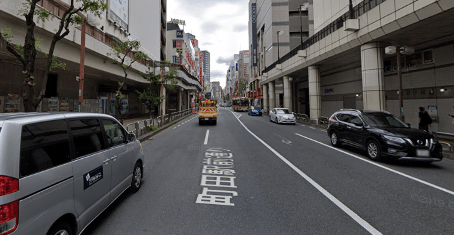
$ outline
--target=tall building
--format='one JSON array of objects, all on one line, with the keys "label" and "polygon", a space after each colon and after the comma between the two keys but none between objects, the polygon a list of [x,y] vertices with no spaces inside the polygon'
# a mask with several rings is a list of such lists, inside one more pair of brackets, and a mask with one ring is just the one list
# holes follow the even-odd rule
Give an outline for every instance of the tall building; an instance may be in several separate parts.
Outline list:
[{"label": "tall building", "polygon": [[[161,6],[160,9],[160,14],[159,12],[160,17],[159,21],[161,24],[160,36],[161,40],[161,56],[160,54],[161,61],[163,61],[167,59],[166,50],[166,44],[167,46],[166,37],[167,16],[167,0],[163,0],[159,1]],[[147,1],[142,4],[140,4],[140,7],[147,6],[145,8],[149,8],[158,9],[160,8],[153,8],[149,3],[154,4],[158,1]],[[136,15],[139,17],[143,17],[143,15],[139,14]],[[157,31],[152,31],[155,32]]]},{"label": "tall building", "polygon": [[[259,90],[261,77],[267,67],[275,63],[286,54],[300,46],[302,41],[306,40],[311,34],[313,27],[310,11],[312,1],[306,0],[291,0],[283,2],[279,2],[272,0],[249,0],[249,35],[250,67],[250,76],[249,81],[255,89],[251,91],[253,95],[252,99],[262,99],[262,95]],[[278,85],[276,91],[282,92],[282,84]]]},{"label": "tall building", "polygon": [[210,73],[210,52],[209,52],[205,50],[200,52],[201,56],[200,58],[202,62],[203,77],[204,83],[205,84],[207,84],[205,87],[205,92],[208,92],[209,90],[208,84],[210,84],[211,84]]}]

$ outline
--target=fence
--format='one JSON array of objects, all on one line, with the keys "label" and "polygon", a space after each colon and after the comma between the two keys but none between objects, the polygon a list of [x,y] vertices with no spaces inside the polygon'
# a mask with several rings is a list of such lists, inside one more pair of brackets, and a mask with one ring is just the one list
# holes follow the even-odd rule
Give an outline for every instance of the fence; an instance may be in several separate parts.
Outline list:
[{"label": "fence", "polygon": [[162,127],[165,124],[176,120],[189,115],[193,113],[193,109],[189,109],[182,111],[176,112],[169,114],[164,115],[164,117],[160,116],[154,118],[142,120],[137,122],[131,123],[126,126],[127,131],[133,133],[138,137],[148,132],[147,128],[151,128],[151,126],[154,126],[158,128]]}]

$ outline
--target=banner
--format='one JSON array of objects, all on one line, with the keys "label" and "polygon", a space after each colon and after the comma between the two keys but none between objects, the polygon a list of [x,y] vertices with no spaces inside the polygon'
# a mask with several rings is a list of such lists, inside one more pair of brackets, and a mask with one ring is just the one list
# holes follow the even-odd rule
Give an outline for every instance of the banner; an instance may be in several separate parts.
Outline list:
[{"label": "banner", "polygon": [[109,9],[109,18],[113,21],[119,23],[123,28],[128,29],[129,11],[129,0],[110,0]]},{"label": "banner", "polygon": [[256,3],[252,3],[251,5],[252,21],[252,60],[252,64],[255,68],[257,65],[257,24],[256,7]]},{"label": "banner", "polygon": [[182,48],[182,42],[183,41],[180,40],[176,41],[176,48]]}]

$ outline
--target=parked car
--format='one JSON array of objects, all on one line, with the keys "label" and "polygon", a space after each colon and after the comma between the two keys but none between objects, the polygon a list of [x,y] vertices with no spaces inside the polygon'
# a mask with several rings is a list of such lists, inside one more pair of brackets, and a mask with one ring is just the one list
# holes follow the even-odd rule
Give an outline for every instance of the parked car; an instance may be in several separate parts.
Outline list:
[{"label": "parked car", "polygon": [[285,108],[275,108],[270,111],[269,116],[270,122],[274,121],[274,122],[278,124],[283,123],[287,123],[296,124],[296,118],[290,110]]},{"label": "parked car", "polygon": [[329,119],[327,131],[333,146],[340,146],[344,144],[365,150],[369,158],[373,160],[379,160],[383,158],[389,158],[399,160],[409,160],[430,162],[437,161],[441,161],[443,157],[442,152],[442,147],[436,140],[433,135],[421,130],[413,129],[410,126],[388,112],[380,111],[340,110],[332,115]]},{"label": "parked car", "polygon": [[0,222],[0,234],[65,234],[80,234],[96,217],[128,188],[135,192],[139,190],[142,180],[144,164],[144,155],[141,144],[132,133],[128,133],[122,125],[115,119],[108,115],[79,113],[58,114],[44,113],[16,113],[12,114],[0,114],[0,212],[2,220]]},{"label": "parked car", "polygon": [[248,110],[248,115],[255,115],[262,116],[262,109],[261,111],[260,107],[256,106],[251,106]]}]

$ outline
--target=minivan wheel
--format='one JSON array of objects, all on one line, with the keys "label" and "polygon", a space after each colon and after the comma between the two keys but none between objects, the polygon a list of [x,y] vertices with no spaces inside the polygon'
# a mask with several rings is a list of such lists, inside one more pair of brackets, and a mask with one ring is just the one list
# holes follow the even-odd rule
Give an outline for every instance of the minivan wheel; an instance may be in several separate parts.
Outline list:
[{"label": "minivan wheel", "polygon": [[73,233],[73,232],[70,225],[68,223],[64,222],[60,222],[51,227],[52,228],[48,231],[47,235],[72,235]]},{"label": "minivan wheel", "polygon": [[381,152],[379,144],[376,141],[372,140],[367,143],[367,149],[366,147],[368,157],[373,160],[377,161],[380,160],[381,156]]},{"label": "minivan wheel", "polygon": [[132,190],[134,193],[138,191],[140,189],[142,181],[142,169],[140,163],[136,163],[135,167],[134,168],[132,181],[131,186]]},{"label": "minivan wheel", "polygon": [[337,134],[336,132],[332,132],[331,135],[330,140],[331,138],[331,144],[336,147],[339,147],[341,145]]}]

